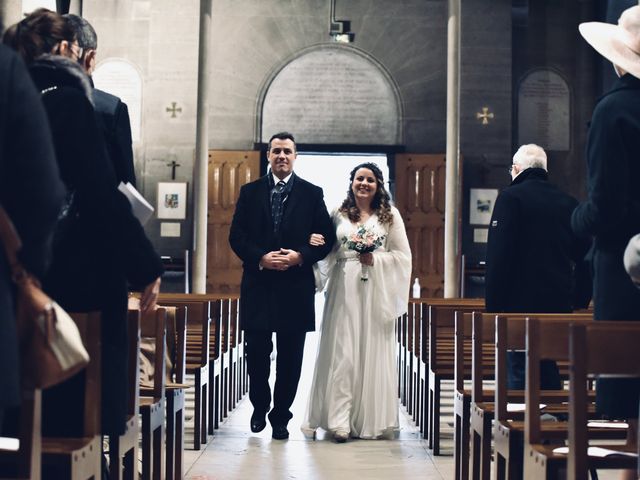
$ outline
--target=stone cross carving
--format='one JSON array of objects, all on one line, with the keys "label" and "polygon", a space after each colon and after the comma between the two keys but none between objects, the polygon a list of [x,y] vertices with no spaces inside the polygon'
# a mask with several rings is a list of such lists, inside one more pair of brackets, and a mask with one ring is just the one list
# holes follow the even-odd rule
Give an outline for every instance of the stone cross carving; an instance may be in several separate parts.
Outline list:
[{"label": "stone cross carving", "polygon": [[476,118],[478,119],[482,119],[482,125],[486,125],[489,123],[489,119],[493,119],[494,118],[494,114],[489,112],[489,108],[487,107],[482,107],[482,113],[478,112],[476,114]]},{"label": "stone cross carving", "polygon": [[182,112],[182,108],[178,107],[176,102],[171,102],[171,108],[167,107],[166,108],[166,112],[172,113],[171,114],[171,118],[176,118],[176,113],[180,113]]},{"label": "stone cross carving", "polygon": [[174,159],[171,163],[165,164],[168,166],[172,168],[172,175],[171,179],[174,180],[175,180],[176,168],[182,165],[178,164]]}]

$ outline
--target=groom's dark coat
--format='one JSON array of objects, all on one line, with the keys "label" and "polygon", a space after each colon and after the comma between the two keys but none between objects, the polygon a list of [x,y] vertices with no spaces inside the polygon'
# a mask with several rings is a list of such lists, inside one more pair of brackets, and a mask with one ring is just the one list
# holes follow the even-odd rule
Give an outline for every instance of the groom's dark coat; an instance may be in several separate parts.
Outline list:
[{"label": "groom's dark coat", "polygon": [[[246,330],[279,331],[313,331],[315,327],[314,297],[315,285],[312,265],[330,252],[335,240],[335,231],[324,202],[322,189],[296,176],[289,179],[295,182],[285,202],[281,224],[278,233],[274,232],[270,203],[269,174],[245,185],[241,189],[230,231],[229,239],[231,247],[243,262],[243,273],[240,300],[240,326]],[[301,253],[304,263],[284,271],[260,270],[259,265],[262,255],[281,248],[291,249]],[[323,234],[326,244],[317,248],[308,244],[311,233]]]}]

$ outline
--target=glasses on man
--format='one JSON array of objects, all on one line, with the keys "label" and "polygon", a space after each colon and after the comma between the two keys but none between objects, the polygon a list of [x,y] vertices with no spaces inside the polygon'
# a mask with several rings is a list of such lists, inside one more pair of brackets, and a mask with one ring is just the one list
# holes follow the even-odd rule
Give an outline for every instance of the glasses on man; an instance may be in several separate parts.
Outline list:
[{"label": "glasses on man", "polygon": [[514,166],[513,163],[508,169],[508,173],[511,174],[512,174]]}]

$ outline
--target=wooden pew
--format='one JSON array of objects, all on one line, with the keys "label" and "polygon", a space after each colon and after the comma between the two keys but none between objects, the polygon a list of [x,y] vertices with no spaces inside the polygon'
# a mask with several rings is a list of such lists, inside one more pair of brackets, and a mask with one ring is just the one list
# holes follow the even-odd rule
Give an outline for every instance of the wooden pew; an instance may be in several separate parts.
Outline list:
[{"label": "wooden pew", "polygon": [[[525,398],[527,406],[527,415],[538,415],[538,422],[540,415],[539,405],[541,401],[546,404],[545,413],[554,414],[567,414],[568,390],[539,390],[540,359],[545,358],[557,361],[562,379],[568,377],[568,327],[570,323],[592,323],[592,314],[531,314],[526,318],[500,315],[496,318],[496,384],[494,436],[495,440],[495,470],[497,479],[522,479],[524,458],[525,424],[521,419],[522,413],[515,414],[506,412],[509,394],[506,384],[506,355],[507,350],[521,350],[527,348],[527,388],[525,392]],[[546,328],[554,328],[554,334],[543,342],[537,340],[535,349],[531,350],[527,344],[527,322],[536,323]],[[556,441],[567,436],[567,422],[544,422],[545,437]],[[537,380],[530,382],[534,375]]]},{"label": "wooden pew", "polygon": [[158,299],[158,304],[187,308],[186,373],[194,375],[195,391],[194,440],[194,449],[199,450],[202,444],[207,442],[207,423],[209,392],[209,355],[211,319],[211,296],[202,294],[191,294],[161,293]]},{"label": "wooden pew", "polygon": [[165,393],[166,405],[166,449],[165,453],[166,463],[166,480],[181,480],[184,476],[184,428],[186,375],[186,332],[187,312],[186,307],[168,307],[167,346],[172,364],[172,369],[167,374],[167,381]]},{"label": "wooden pew", "polygon": [[139,421],[139,387],[140,371],[139,367],[140,343],[140,311],[130,309],[128,313],[128,385],[127,416],[125,433],[118,436],[109,436],[109,456],[110,462],[109,475],[111,480],[133,480],[138,478],[137,464],[138,454],[138,438],[140,430]]},{"label": "wooden pew", "polygon": [[96,312],[89,313],[69,313],[77,325],[84,344],[90,356],[90,361],[85,370],[83,436],[79,438],[61,438],[43,437],[42,442],[42,478],[66,478],[72,480],[87,480],[91,478],[101,478],[102,451],[101,422],[101,353],[100,340],[101,322],[100,313]]},{"label": "wooden pew", "polygon": [[[500,322],[504,322],[504,328],[497,329],[496,314],[490,313],[476,313],[473,319],[473,350],[487,349],[486,344],[494,343],[495,359],[489,362],[495,365],[495,374],[489,376],[486,366],[486,357],[473,354],[472,365],[473,363],[471,410],[471,434],[472,438],[471,465],[472,478],[486,480],[490,479],[491,465],[491,447],[492,425],[495,416],[496,404],[496,392],[499,396],[501,408],[500,418],[505,422],[523,418],[523,413],[507,413],[507,403],[524,403],[524,390],[507,390],[507,377],[506,358],[508,349],[525,349],[524,323],[527,316],[550,319],[566,317],[588,319],[592,318],[592,313],[554,314],[503,314],[499,316]],[[512,438],[507,430],[502,430],[496,440],[501,445],[500,449],[508,454],[510,450],[505,443],[512,441],[517,443],[517,432]],[[518,470],[517,466],[504,458],[497,457],[496,463],[501,462],[500,468]],[[496,390],[484,389],[483,382],[495,378]],[[520,330],[508,329],[509,321],[520,322]],[[507,339],[507,333],[512,337]]]},{"label": "wooden pew", "polygon": [[[570,335],[570,363],[576,366],[571,370],[570,384],[571,388],[570,409],[569,452],[567,475],[568,480],[575,480],[582,477],[588,468],[614,468],[633,469],[633,462],[640,479],[640,445],[639,441],[640,423],[636,432],[635,459],[612,457],[607,457],[603,459],[593,458],[588,455],[588,438],[584,420],[588,416],[583,388],[590,376],[603,376],[640,377],[640,322],[608,322],[598,321],[586,327],[573,326]],[[629,452],[627,444],[626,448],[618,446],[607,446],[611,448]]]},{"label": "wooden pew", "polygon": [[[589,419],[593,418],[592,401],[588,387],[589,375],[624,376],[640,377],[640,322],[606,322],[574,323],[570,325],[542,324],[538,321],[530,320],[527,326],[528,349],[533,365],[527,367],[527,381],[535,387],[535,367],[534,358],[543,355],[553,358],[569,356],[572,367],[570,375],[569,450],[567,479],[587,479],[589,469],[637,469],[637,445],[616,444],[599,446],[633,456],[614,455],[601,458],[587,454],[590,441],[615,438],[622,439],[626,438],[626,430],[588,426]],[[567,467],[567,455],[553,452],[556,445],[543,444],[546,432],[540,422],[538,408],[527,408],[525,435],[525,473],[528,478],[557,478],[559,472]],[[527,402],[537,406],[539,396],[535,388],[527,388]],[[550,334],[553,341],[548,340]]]},{"label": "wooden pew", "polygon": [[455,311],[466,312],[484,310],[484,299],[470,299],[452,298],[450,299],[427,299],[428,308],[429,340],[429,377],[428,412],[427,416],[428,422],[428,445],[435,455],[440,455],[440,422],[441,384],[442,380],[454,380],[454,364],[455,358],[454,347],[455,339],[454,335]]},{"label": "wooden pew", "polygon": [[[493,379],[495,351],[493,342],[483,344],[482,339],[493,337],[493,326],[486,323],[485,330],[475,334],[475,328],[482,328],[482,322],[475,321],[476,317],[482,319],[482,314],[478,312],[470,313],[456,312],[455,325],[455,364],[454,387],[454,448],[455,480],[465,480],[469,478],[470,438],[470,424],[472,389],[465,389],[464,381],[471,379],[474,383],[479,381],[479,388],[483,388],[482,381]],[[480,355],[482,361],[474,362],[473,357]],[[471,358],[468,354],[471,349]]]},{"label": "wooden pew", "polygon": [[0,447],[0,477],[6,480],[40,480],[41,476],[41,423],[42,393],[40,389],[23,388],[21,392],[20,415],[18,423],[17,439],[19,443],[18,450]]},{"label": "wooden pew", "polygon": [[167,312],[165,308],[160,307],[155,311],[142,315],[140,331],[142,339],[151,337],[154,341],[154,353],[153,386],[151,390],[141,389],[140,407],[142,443],[142,480],[164,480],[164,450],[165,432],[164,427],[165,419],[166,351],[166,336]]}]

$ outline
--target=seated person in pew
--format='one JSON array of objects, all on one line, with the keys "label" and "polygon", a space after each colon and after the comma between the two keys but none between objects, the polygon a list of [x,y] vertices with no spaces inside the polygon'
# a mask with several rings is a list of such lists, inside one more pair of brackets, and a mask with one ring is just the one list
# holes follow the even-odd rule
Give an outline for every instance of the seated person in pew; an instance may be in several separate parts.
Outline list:
[{"label": "seated person in pew", "polygon": [[[547,158],[545,151],[536,144],[522,145],[514,155],[510,170],[512,182],[497,198],[491,219],[487,249],[487,266],[485,291],[486,311],[498,313],[563,313],[587,306],[591,295],[590,290],[579,289],[575,286],[590,285],[589,273],[584,259],[590,245],[589,240],[582,240],[572,233],[570,222],[572,212],[578,203],[576,199],[565,193],[548,181]],[[508,363],[508,388],[522,391],[525,387],[525,352],[509,352]],[[561,389],[561,382],[555,362],[542,360],[541,369],[541,388],[546,389]]]}]

